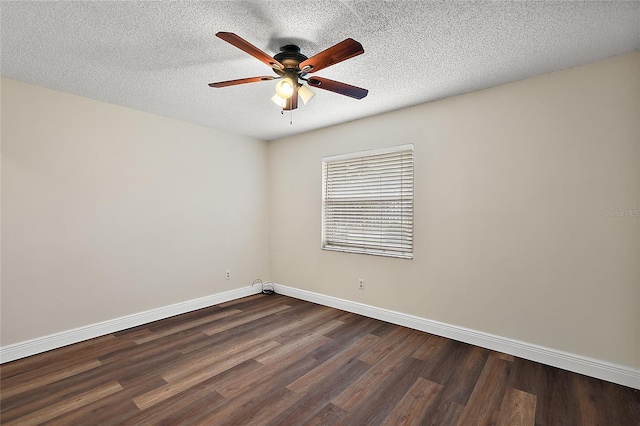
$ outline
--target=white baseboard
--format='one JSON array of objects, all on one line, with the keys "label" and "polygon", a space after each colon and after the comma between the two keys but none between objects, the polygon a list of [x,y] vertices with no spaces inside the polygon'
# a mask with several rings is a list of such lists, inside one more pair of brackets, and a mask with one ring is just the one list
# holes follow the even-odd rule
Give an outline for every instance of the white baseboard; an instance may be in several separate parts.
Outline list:
[{"label": "white baseboard", "polygon": [[[593,377],[630,387],[640,390],[640,370],[507,338],[381,308],[290,287],[275,283],[276,293],[343,310],[482,347]],[[0,363],[4,363],[125,329],[255,294],[260,293],[260,288],[249,286],[122,317],[6,346],[0,348]]]},{"label": "white baseboard", "polygon": [[0,348],[0,363],[4,363],[97,337],[155,321],[177,315],[259,293],[261,288],[249,286],[211,295],[122,317],[45,336],[5,346]]},{"label": "white baseboard", "polygon": [[419,317],[325,295],[281,285],[275,283],[275,289],[277,293],[354,313],[463,342],[552,366],[630,387],[640,390],[640,370],[565,352],[466,328],[451,325]]}]

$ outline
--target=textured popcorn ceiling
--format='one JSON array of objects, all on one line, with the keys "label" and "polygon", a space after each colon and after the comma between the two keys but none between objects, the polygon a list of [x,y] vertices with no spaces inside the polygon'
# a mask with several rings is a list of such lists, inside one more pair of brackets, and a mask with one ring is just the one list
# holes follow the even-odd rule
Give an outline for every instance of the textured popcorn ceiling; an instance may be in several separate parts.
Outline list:
[{"label": "textured popcorn ceiling", "polygon": [[[205,2],[89,1],[75,2],[1,2],[1,76],[103,101],[264,140],[274,139],[567,68],[640,49],[640,2],[613,1],[601,2],[520,2],[316,1]],[[273,74],[268,66],[214,36],[217,31],[232,31],[273,56],[284,44],[298,44],[309,57],[351,36],[364,46],[365,54],[320,71],[317,75],[369,89],[369,95],[360,101],[315,88],[317,95],[307,107],[302,105],[289,116],[270,101],[276,81],[269,81],[217,89],[207,87],[209,82]]]}]

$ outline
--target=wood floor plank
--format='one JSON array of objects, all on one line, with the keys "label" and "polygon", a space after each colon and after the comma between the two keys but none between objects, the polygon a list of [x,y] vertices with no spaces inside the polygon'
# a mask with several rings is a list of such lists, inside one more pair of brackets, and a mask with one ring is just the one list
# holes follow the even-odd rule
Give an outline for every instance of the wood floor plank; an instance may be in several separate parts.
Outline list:
[{"label": "wood floor plank", "polygon": [[537,398],[537,404],[543,403],[546,406],[539,418],[536,414],[536,422],[546,425],[569,425],[574,423],[579,417],[579,412],[578,403],[572,396],[572,392],[569,373],[553,367],[543,366],[542,371],[546,373],[547,388],[543,398]]},{"label": "wood floor plank", "polygon": [[311,390],[302,390],[303,397],[298,402],[272,421],[271,424],[276,425],[294,425],[305,424],[313,418],[317,416],[331,400],[339,394],[351,383],[361,377],[364,373],[370,369],[370,365],[358,360],[355,356],[344,360],[345,362],[332,369],[330,374],[316,382]]},{"label": "wood floor plank", "polygon": [[[332,425],[339,424],[342,419],[346,417],[347,412],[331,403],[327,403],[323,408],[318,411],[315,415],[306,421],[306,426],[317,426]],[[377,333],[376,335],[380,337]]]},{"label": "wood floor plank", "polygon": [[40,375],[38,371],[29,371],[12,377],[2,381],[1,386],[1,395],[3,399],[52,383],[88,370],[96,368],[102,365],[100,361],[94,359],[79,364],[73,365],[67,368],[44,375]]},{"label": "wood floor plank", "polygon": [[126,421],[134,415],[140,412],[136,405],[130,400],[124,401],[120,401],[115,404],[104,404],[99,400],[92,403],[43,423],[46,426],[94,425],[107,426],[112,426],[130,424]]},{"label": "wood floor plank", "polygon": [[149,355],[145,358],[129,363],[121,362],[108,364],[103,368],[111,367],[114,371],[108,375],[117,381],[126,389],[132,386],[136,386],[140,382],[148,380],[161,374],[167,366],[174,365],[180,362],[183,356],[180,352],[174,349],[167,349]]},{"label": "wood floor plank", "polygon": [[225,311],[234,309],[236,308],[224,308],[217,305],[211,306],[188,312],[171,317],[149,323],[145,327],[150,329],[154,333],[161,333],[168,329],[177,325],[192,321],[196,321],[204,318],[213,316]]},{"label": "wood floor plank", "polygon": [[250,315],[243,316],[239,318],[235,318],[231,321],[227,321],[221,324],[217,324],[202,331],[207,335],[211,336],[215,334],[220,333],[243,324],[245,324],[265,317],[282,311],[292,307],[288,305],[279,305],[261,312]]},{"label": "wood floor plank", "polygon": [[97,375],[86,379],[74,380],[63,380],[50,385],[35,389],[29,392],[17,395],[15,398],[9,398],[2,403],[2,412],[0,416],[0,423],[4,423],[29,414],[73,397],[87,392],[94,388],[107,382],[114,382],[113,378],[105,377],[101,375]]},{"label": "wood floor plank", "polygon": [[473,346],[459,342],[448,340],[446,344],[441,347],[439,351],[430,358],[421,374],[425,378],[436,383],[445,385],[458,373],[457,366],[462,365],[467,357]]},{"label": "wood floor plank", "polygon": [[320,361],[323,362],[332,357],[337,353],[352,345],[366,335],[371,335],[378,341],[382,338],[377,336],[370,334],[378,328],[375,323],[370,322],[364,317],[357,315],[349,314],[345,313],[337,317],[338,320],[344,323],[344,325],[336,328],[325,335],[333,340],[314,351],[311,356]]},{"label": "wood floor plank", "polygon": [[514,356],[500,352],[494,351],[490,351],[489,356],[494,356],[509,362],[513,362],[514,360]]},{"label": "wood floor plank", "polygon": [[141,411],[136,407],[131,398],[167,383],[161,377],[156,376],[143,381],[141,381],[128,388],[123,388],[122,390],[90,403],[57,417],[47,422],[47,426],[84,425],[95,425],[106,426],[112,424],[120,424],[125,423],[128,419]]},{"label": "wood floor plank", "polygon": [[597,392],[595,392],[591,385],[590,380],[572,380],[573,391],[576,395],[578,400],[578,407],[580,418],[582,424],[604,424],[605,421],[614,421],[614,419],[605,419],[599,418],[599,414],[598,405],[602,403],[597,396]]},{"label": "wood floor plank", "polygon": [[384,337],[391,332],[395,330],[398,326],[394,324],[389,323],[382,321],[380,321],[379,326],[369,333],[380,337]]},{"label": "wood floor plank", "polygon": [[25,426],[37,425],[73,410],[101,399],[107,396],[122,390],[121,385],[117,382],[110,382],[72,398],[39,410],[22,417],[16,419],[5,424],[5,426],[12,426],[16,425]]},{"label": "wood floor plank", "polygon": [[506,390],[510,368],[507,361],[494,357],[489,357],[486,362],[480,376],[458,423],[459,426],[463,426],[471,424],[484,425],[491,425],[496,423],[503,396]]},{"label": "wood floor plank", "polygon": [[429,360],[443,349],[449,341],[448,339],[438,336],[432,335],[428,335],[424,342],[416,349],[412,356],[417,359],[424,361],[428,361]]},{"label": "wood floor plank", "polygon": [[431,382],[421,377],[419,377],[414,384],[382,423],[384,425],[392,426],[403,425],[413,425],[417,426],[421,425],[430,405],[433,403],[438,393],[442,389],[442,385]]},{"label": "wood floor plank", "polygon": [[[279,364],[267,366],[261,365],[252,372],[249,380],[245,377],[238,377],[234,380],[230,380],[223,382],[216,388],[218,392],[226,398],[232,399],[246,392],[253,392],[256,385],[275,377],[279,380],[285,379],[291,381],[296,379],[301,375],[318,366],[318,361],[312,358],[303,356],[305,354],[292,354],[291,357]],[[296,366],[299,375],[291,370],[292,366]],[[288,383],[281,383],[283,388]]]},{"label": "wood floor plank", "polygon": [[0,423],[7,424],[92,425],[193,425],[197,424],[340,425],[419,424],[424,426],[504,424],[513,425],[635,425],[640,417],[640,391],[497,352],[285,296],[256,295],[216,306],[212,306],[125,330],[2,365],[0,369]]},{"label": "wood floor plank", "polygon": [[248,350],[250,352],[260,344],[260,353],[280,346],[280,344],[269,339],[260,339],[255,341],[249,340],[243,341],[233,345],[230,344],[218,351],[204,351],[189,357],[185,357],[178,363],[169,368],[163,368],[162,377],[169,382],[176,382],[182,378],[187,377],[209,368],[214,365],[222,363],[230,359],[232,360],[241,359],[241,362],[247,359],[245,354]]},{"label": "wood floor plank", "polygon": [[127,364],[112,363],[80,373],[42,387],[34,389],[11,398],[5,399],[2,403],[1,421],[8,421],[25,414],[56,403],[60,401],[85,392],[106,382],[117,380],[125,389],[150,379],[158,375],[157,366],[170,361],[181,354],[167,351],[157,353],[139,362]]},{"label": "wood floor plank", "polygon": [[301,356],[305,356],[314,350],[332,340],[323,335],[310,335],[303,340],[287,343],[255,357],[256,361],[265,366],[278,365],[276,364],[287,363],[297,359]]},{"label": "wood floor plank", "polygon": [[373,322],[369,318],[356,314],[345,312],[340,315],[337,319],[345,324],[341,327],[327,334],[327,336],[337,341],[349,341],[353,339],[358,339],[365,334],[372,334],[372,332],[378,329],[377,323]]},{"label": "wood floor plank", "polygon": [[460,358],[455,369],[455,374],[451,374],[448,379],[444,384],[441,393],[442,398],[453,400],[462,405],[466,405],[482,372],[488,356],[487,350],[477,347],[472,347],[464,357]]},{"label": "wood floor plank", "polygon": [[294,299],[283,296],[268,297],[267,295],[257,295],[257,298],[253,300],[249,298],[244,298],[236,300],[236,303],[232,305],[225,304],[225,306],[218,305],[216,306],[222,309],[236,309],[240,310],[245,314],[249,315],[253,313],[257,313],[274,307],[275,306],[286,305],[293,306],[297,304],[297,299]]},{"label": "wood floor plank", "polygon": [[[119,338],[116,340],[126,341],[130,341],[130,340],[135,342],[135,340],[146,336],[152,335],[155,333],[146,327],[142,328],[138,328],[134,331],[130,331],[123,334],[119,334]],[[112,336],[116,336],[118,334],[114,333]]]},{"label": "wood floor plank", "polygon": [[304,321],[301,323],[309,326],[288,328],[279,327],[281,333],[274,339],[284,345],[290,342],[294,342],[305,338],[312,334],[326,334],[338,327],[344,325],[344,322],[335,319],[335,313],[325,309],[313,309],[305,312],[301,312],[300,317],[294,321]]},{"label": "wood floor plank", "polygon": [[371,335],[367,335],[357,340],[353,345],[337,354],[319,366],[287,386],[291,390],[301,393],[309,392],[313,387],[317,381],[331,374],[343,365],[347,364],[358,357],[359,355],[377,342],[381,338]]},{"label": "wood floor plank", "polygon": [[253,394],[235,399],[213,415],[201,420],[193,426],[201,426],[218,425],[222,426],[231,425],[244,425],[248,426],[259,425],[263,425],[286,409],[293,405],[300,399],[300,395],[285,388],[271,389],[268,393],[257,394]]},{"label": "wood floor plank", "polygon": [[381,380],[377,380],[376,387],[378,392],[370,393],[365,397],[362,398],[348,410],[348,415],[340,422],[345,425],[358,424],[380,424],[389,415],[415,382],[420,376],[420,371],[423,367],[424,362],[411,357],[406,354],[407,356],[402,356],[392,370],[385,374]]},{"label": "wood floor plank", "polygon": [[543,397],[548,393],[547,384],[547,367],[541,364],[531,361],[519,358],[515,358],[513,364],[511,378],[509,386],[537,396],[536,405],[536,425],[545,424],[542,420],[545,416],[548,409],[546,399]]},{"label": "wood floor plank", "polygon": [[141,344],[136,344],[118,349],[98,357],[99,360],[104,364],[115,362],[122,362],[123,360],[129,363],[136,362],[144,359],[149,356],[152,356],[158,352],[179,349],[193,342],[202,341],[204,337],[203,333],[196,329],[190,329],[176,334],[172,334],[164,337]]},{"label": "wood floor plank", "polygon": [[[302,341],[306,338],[320,334],[324,335],[343,325],[342,321],[330,320],[323,323],[321,319],[327,314],[322,309],[308,315],[304,315],[294,320],[290,320],[276,327],[271,327],[267,334],[272,339],[284,345],[293,340],[295,342]],[[301,329],[308,330],[304,333],[299,333]],[[292,332],[296,339],[291,338]]]},{"label": "wood floor plank", "polygon": [[222,382],[253,371],[261,365],[254,360],[250,359],[205,380],[142,411],[137,415],[129,419],[126,423],[135,425],[142,424],[165,424],[170,425],[187,424],[191,425],[221,409],[227,401],[216,391]]},{"label": "wood floor plank", "polygon": [[215,391],[216,377],[212,377],[191,387],[180,394],[175,395],[160,402],[128,418],[124,424],[131,425],[192,425],[201,419],[215,412],[225,405],[226,401],[222,396]]},{"label": "wood floor plank", "polygon": [[[156,424],[170,426],[171,425],[192,425],[197,424],[198,420],[204,418],[225,406],[225,399],[215,391],[211,391],[205,394],[200,399],[193,401],[187,405],[173,406],[169,406],[166,411],[157,416],[162,420]],[[148,414],[145,410],[140,422],[134,422],[129,424],[154,424],[156,423],[150,423]],[[182,402],[187,402],[190,400],[182,397],[178,399]]]},{"label": "wood floor plank", "polygon": [[510,387],[505,394],[501,407],[497,423],[498,426],[535,426],[535,416],[536,396]]},{"label": "wood floor plank", "polygon": [[[105,343],[113,343],[116,338],[112,335],[106,335],[71,345],[38,354],[0,365],[0,383],[12,376],[37,369],[43,369],[48,367],[58,371],[61,367],[57,365],[63,363],[73,363],[73,359],[79,356],[77,354],[97,348],[100,350],[109,350]],[[68,355],[64,358],[62,355]]]},{"label": "wood floor plank", "polygon": [[235,366],[259,354],[280,345],[273,341],[267,341],[231,356],[225,359],[212,361],[207,365],[201,365],[203,371],[196,370],[185,376],[170,376],[172,380],[162,377],[170,383],[166,385],[144,394],[133,399],[134,403],[142,410],[158,403],[172,396],[182,392],[195,385],[226,370]]},{"label": "wood floor plank", "polygon": [[[260,342],[271,340],[277,342],[277,337],[282,334],[292,329],[298,328],[312,322],[316,319],[315,315],[301,318],[295,321],[291,321],[279,327],[273,327],[261,333],[253,339],[247,339],[242,342],[231,345],[222,345],[218,347],[212,352],[203,352],[199,355],[199,359],[192,357],[186,358],[183,363],[162,374],[165,379],[170,382],[174,381],[179,377],[188,375],[208,365],[217,358],[217,355],[222,356],[227,356],[239,352]],[[270,353],[279,349],[282,345],[276,345],[272,350],[264,353]],[[331,329],[336,327],[324,327],[320,330]]]},{"label": "wood floor plank", "polygon": [[[592,383],[594,392],[590,396],[600,403],[596,405],[598,408],[598,417],[601,424],[610,421],[619,424],[626,424],[629,419],[640,419],[640,390],[629,388],[604,381],[569,373],[572,380],[576,381],[585,380]],[[635,400],[638,403],[628,403]]]},{"label": "wood floor plank", "polygon": [[413,331],[400,342],[397,342],[393,349],[387,353],[362,377],[347,388],[337,397],[332,402],[332,403],[348,412],[363,400],[371,397],[374,393],[378,392],[382,382],[388,379],[388,377],[394,375],[394,371],[399,368],[400,363],[410,358],[404,355],[411,352],[408,349],[416,346],[423,337],[420,333]]},{"label": "wood floor plank", "polygon": [[[6,377],[0,380],[0,388],[4,381],[18,374],[23,374],[27,372],[36,376],[45,376],[69,368],[73,368],[85,362],[91,362],[103,355],[129,347],[134,347],[136,342],[116,339],[98,339],[95,343],[92,338],[92,345],[83,345],[78,349],[73,349],[75,345],[71,345],[41,354],[7,363],[1,366],[2,370],[10,370]],[[59,350],[64,352],[58,354]],[[80,342],[79,344],[87,342]]]},{"label": "wood floor plank", "polygon": [[291,353],[295,353],[300,350],[305,350],[311,348],[314,350],[318,347],[330,341],[324,334],[342,325],[342,321],[333,320],[327,322],[297,338],[298,339],[285,341],[277,337],[275,340],[283,345],[256,357],[256,360],[262,364],[267,365],[279,362],[281,358],[290,356]]},{"label": "wood floor plank", "polygon": [[[212,335],[198,342],[193,342],[182,346],[180,350],[183,354],[188,355],[199,352],[206,351],[214,351],[219,347],[231,344],[235,342],[254,339],[259,336],[267,330],[277,328],[289,322],[289,315],[295,313],[295,307],[260,319],[255,321],[245,323],[229,329],[223,332]],[[249,314],[248,311],[243,314]]]},{"label": "wood floor plank", "polygon": [[158,332],[135,339],[136,344],[140,344],[144,343],[184,331],[201,325],[208,324],[217,320],[226,318],[228,317],[243,312],[236,309],[230,309],[216,313],[217,314],[175,325],[161,332]]},{"label": "wood floor plank", "polygon": [[396,348],[401,342],[412,334],[412,330],[402,327],[397,327],[397,328],[381,338],[379,342],[371,348],[363,353],[358,359],[369,364],[374,365],[386,356],[390,352]]},{"label": "wood floor plank", "polygon": [[421,426],[457,425],[460,417],[465,407],[464,405],[452,400],[448,400],[444,398],[436,397],[436,399],[429,409],[428,413]]},{"label": "wood floor plank", "polygon": [[267,424],[298,401],[302,396],[285,388],[281,388],[270,392],[260,401],[254,402],[255,408],[245,419],[244,414],[236,410],[235,415],[224,422],[230,425],[235,425],[241,423],[248,426],[261,426]]},{"label": "wood floor plank", "polygon": [[266,422],[287,409],[303,396],[285,388],[285,384],[301,376],[317,365],[317,361],[310,358],[304,358],[282,367],[276,371],[265,372],[263,368],[261,374],[257,374],[254,380],[230,395],[224,395],[228,402],[224,407],[211,416],[198,423],[205,425],[217,424],[216,425],[252,424],[259,418]]},{"label": "wood floor plank", "polygon": [[[252,367],[253,368],[241,371],[238,371],[231,375],[218,379],[214,388],[217,393],[229,396],[241,392],[242,388],[253,386],[255,383],[256,377],[261,377],[268,374],[268,367],[266,367],[254,359],[250,359]],[[283,364],[283,368],[289,367],[289,364]]]}]

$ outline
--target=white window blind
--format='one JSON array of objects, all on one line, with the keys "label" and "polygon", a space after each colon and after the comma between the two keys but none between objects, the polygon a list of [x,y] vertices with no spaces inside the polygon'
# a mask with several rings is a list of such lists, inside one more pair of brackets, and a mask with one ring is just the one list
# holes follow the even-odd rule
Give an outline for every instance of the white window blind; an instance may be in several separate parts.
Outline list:
[{"label": "white window blind", "polygon": [[403,145],[379,150],[348,154],[323,158],[322,249],[413,259],[413,145]]}]

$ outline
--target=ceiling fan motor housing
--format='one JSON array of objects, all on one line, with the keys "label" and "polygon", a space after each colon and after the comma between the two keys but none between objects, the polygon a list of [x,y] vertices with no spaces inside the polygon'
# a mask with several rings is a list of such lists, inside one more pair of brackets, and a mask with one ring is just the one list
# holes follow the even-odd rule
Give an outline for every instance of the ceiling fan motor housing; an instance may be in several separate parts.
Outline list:
[{"label": "ceiling fan motor housing", "polygon": [[285,45],[280,48],[280,52],[273,57],[284,66],[285,70],[292,70],[297,73],[299,70],[298,65],[302,62],[308,59],[308,57],[300,53],[300,48],[295,45]]},{"label": "ceiling fan motor housing", "polygon": [[274,59],[281,63],[284,67],[283,70],[274,68],[274,72],[284,79],[290,79],[294,86],[294,91],[292,95],[286,99],[283,110],[289,110],[296,109],[298,105],[298,84],[299,86],[298,76],[300,72],[299,64],[308,59],[306,56],[300,53],[300,48],[295,45],[285,45],[280,48],[280,53],[274,55]]}]

